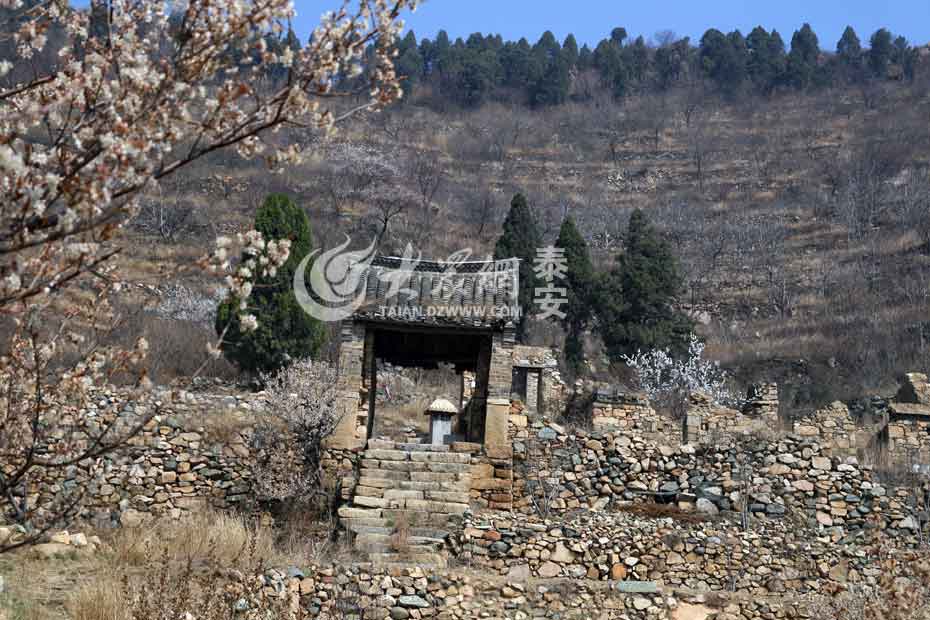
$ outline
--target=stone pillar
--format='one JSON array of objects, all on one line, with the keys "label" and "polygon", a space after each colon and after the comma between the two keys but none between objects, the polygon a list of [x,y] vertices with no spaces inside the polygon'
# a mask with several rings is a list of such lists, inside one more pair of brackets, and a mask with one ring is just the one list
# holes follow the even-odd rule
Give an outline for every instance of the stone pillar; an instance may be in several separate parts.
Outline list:
[{"label": "stone pillar", "polygon": [[526,406],[530,413],[534,414],[538,413],[540,373],[539,369],[528,369],[526,376]]},{"label": "stone pillar", "polygon": [[702,415],[688,412],[683,418],[682,439],[682,443],[699,443],[701,439],[702,423]]},{"label": "stone pillar", "polygon": [[475,386],[471,393],[469,405],[463,417],[466,421],[467,429],[466,437],[468,442],[483,443],[490,367],[492,351],[492,346],[490,338],[482,338],[477,363],[475,375]]},{"label": "stone pillar", "polygon": [[543,416],[547,413],[549,383],[546,378],[548,371],[547,369],[540,369],[538,373],[538,379],[536,388],[537,394],[537,413],[539,416]]},{"label": "stone pillar", "polygon": [[485,452],[491,459],[507,459],[512,458],[512,444],[508,436],[510,408],[510,399],[489,398],[487,402],[487,409],[484,440]]},{"label": "stone pillar", "polygon": [[741,412],[747,416],[760,419],[768,427],[776,430],[779,426],[779,406],[778,387],[776,383],[759,383],[750,385],[747,394],[747,399]]},{"label": "stone pillar", "polygon": [[363,386],[366,337],[364,325],[346,319],[341,326],[341,345],[339,365],[339,376],[337,388],[337,404],[340,420],[326,446],[337,449],[361,449],[365,446],[367,430],[367,411],[361,407],[360,397]]},{"label": "stone pillar", "polygon": [[510,396],[513,371],[512,349],[513,350],[515,334],[511,331],[500,334],[495,334],[491,348],[490,365],[488,376],[488,398],[504,399],[509,401]]},{"label": "stone pillar", "polygon": [[512,445],[508,437],[508,420],[510,412],[510,396],[513,366],[512,354],[515,341],[515,332],[509,329],[494,336],[491,348],[490,365],[488,376],[488,395],[484,436],[485,451],[490,458],[512,459]]}]

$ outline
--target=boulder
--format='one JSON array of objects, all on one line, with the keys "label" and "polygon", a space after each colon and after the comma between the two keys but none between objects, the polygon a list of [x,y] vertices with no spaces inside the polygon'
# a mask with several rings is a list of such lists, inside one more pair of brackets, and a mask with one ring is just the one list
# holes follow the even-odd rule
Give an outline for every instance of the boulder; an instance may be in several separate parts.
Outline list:
[{"label": "boulder", "polygon": [[561,572],[561,567],[553,562],[547,561],[539,568],[538,573],[540,577],[545,578],[552,578],[558,576]]},{"label": "boulder", "polygon": [[708,499],[704,498],[698,498],[696,504],[697,512],[710,516],[714,516],[718,514],[719,510],[715,504]]}]

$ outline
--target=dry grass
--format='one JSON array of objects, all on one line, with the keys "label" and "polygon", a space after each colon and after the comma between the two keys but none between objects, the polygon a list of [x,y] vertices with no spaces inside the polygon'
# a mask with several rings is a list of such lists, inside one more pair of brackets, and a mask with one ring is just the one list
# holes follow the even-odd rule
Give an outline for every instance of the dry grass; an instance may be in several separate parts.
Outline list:
[{"label": "dry grass", "polygon": [[182,423],[189,427],[202,429],[203,434],[209,442],[228,445],[237,441],[241,433],[254,426],[256,418],[255,414],[231,408],[218,408],[204,413],[197,412],[185,415]]},{"label": "dry grass", "polygon": [[50,620],[61,617],[62,592],[67,589],[69,580],[65,571],[70,572],[72,563],[57,561],[52,562],[17,556],[11,556],[0,559],[0,574],[6,583],[0,595],[0,618],[7,620]]},{"label": "dry grass", "polygon": [[107,573],[77,589],[66,605],[67,612],[71,620],[127,620],[127,603],[125,590],[121,581],[115,573]]},{"label": "dry grass", "polygon": [[[279,530],[258,526],[239,516],[214,512],[206,512],[178,521],[165,521],[137,528],[124,528],[108,537],[107,545],[94,554],[71,560],[34,560],[24,553],[0,559],[0,574],[6,581],[6,587],[0,595],[0,619],[9,620],[127,620],[131,617],[166,617],[177,604],[194,609],[216,608],[223,587],[221,576],[233,568],[246,575],[263,566],[283,568],[321,560],[334,549],[317,544],[325,538],[318,530],[327,525],[311,518]],[[130,613],[131,599],[137,608],[134,616]],[[163,598],[165,607],[160,612],[158,606]]]},{"label": "dry grass", "polygon": [[112,562],[118,566],[140,567],[149,563],[154,555],[163,555],[167,561],[178,562],[191,561],[195,564],[224,566],[228,568],[241,567],[248,563],[250,555],[266,564],[277,565],[296,563],[302,559],[276,545],[274,531],[270,528],[251,524],[239,516],[221,512],[203,511],[176,522],[163,521],[151,526],[121,529],[111,538]]}]

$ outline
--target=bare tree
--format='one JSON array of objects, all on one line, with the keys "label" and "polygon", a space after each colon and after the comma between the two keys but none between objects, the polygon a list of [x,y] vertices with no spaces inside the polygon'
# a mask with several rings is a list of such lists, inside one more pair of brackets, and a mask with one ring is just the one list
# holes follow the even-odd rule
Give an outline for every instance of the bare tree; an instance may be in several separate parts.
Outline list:
[{"label": "bare tree", "polygon": [[709,111],[703,110],[693,113],[687,125],[686,138],[691,160],[695,167],[695,171],[698,181],[700,194],[704,195],[706,171],[718,151],[720,137],[713,126]]},{"label": "bare tree", "polygon": [[177,236],[186,230],[194,210],[193,206],[185,200],[181,187],[181,180],[175,179],[172,184],[174,189],[170,193],[166,191],[167,182],[159,185],[157,196],[147,196],[141,200],[139,211],[134,220],[134,225],[145,232],[157,234],[166,242],[171,243],[175,241]]},{"label": "bare tree", "polygon": [[439,209],[434,203],[436,195],[444,181],[446,173],[441,157],[436,153],[424,150],[416,150],[407,160],[407,175],[413,184],[417,200],[416,207],[416,219],[418,231],[415,237],[416,245],[420,245],[425,237],[432,233],[436,215]]},{"label": "bare tree", "polygon": [[302,359],[294,362],[276,374],[263,376],[267,404],[265,410],[258,414],[260,419],[253,436],[253,448],[256,456],[254,482],[260,497],[277,500],[314,501],[324,492],[324,479],[321,467],[324,440],[334,431],[340,420],[337,389],[338,374],[334,366],[325,362]]}]

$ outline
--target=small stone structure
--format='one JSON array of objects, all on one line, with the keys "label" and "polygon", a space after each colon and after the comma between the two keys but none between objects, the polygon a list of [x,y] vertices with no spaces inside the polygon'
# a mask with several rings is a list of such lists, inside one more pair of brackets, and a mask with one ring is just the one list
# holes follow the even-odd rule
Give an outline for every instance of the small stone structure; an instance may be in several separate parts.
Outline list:
[{"label": "small stone structure", "polygon": [[612,386],[602,384],[595,387],[593,395],[592,412],[592,424],[595,429],[614,430],[621,432],[642,434],[652,436],[674,434],[678,432],[676,424],[671,420],[658,414],[651,406],[645,394],[638,392],[628,392]]},{"label": "small stone structure", "polygon": [[511,400],[519,400],[524,404],[526,413],[530,415],[542,415],[549,411],[560,413],[564,404],[565,395],[556,360],[550,348],[522,345],[515,345],[512,354]]},{"label": "small stone structure", "polygon": [[717,404],[707,395],[699,391],[691,394],[689,398],[689,405],[683,425],[682,440],[686,443],[712,443],[723,435],[735,435],[753,433],[773,433],[779,430],[778,410],[779,406],[777,384],[761,383],[750,386],[741,410],[737,410]]},{"label": "small stone structure", "polygon": [[[512,499],[512,444],[507,429],[514,388],[525,398],[535,414],[550,408],[560,413],[566,397],[553,354],[545,348],[516,345],[514,308],[518,308],[519,263],[516,259],[454,263],[427,261],[411,262],[399,258],[377,257],[360,278],[364,302],[353,316],[343,322],[340,361],[339,405],[344,417],[328,443],[324,466],[333,478],[342,479],[343,499],[351,499],[359,464],[372,433],[376,412],[377,370],[379,361],[402,367],[452,364],[461,377],[460,411],[453,425],[453,445],[468,446],[472,502],[480,506],[509,510]],[[405,282],[409,295],[395,295],[395,282]]]},{"label": "small stone structure", "polygon": [[439,398],[433,401],[429,406],[425,414],[430,416],[430,432],[431,444],[437,446],[444,445],[450,441],[453,433],[453,417],[459,413],[459,409],[446,399]]},{"label": "small stone structure", "polygon": [[794,423],[793,430],[798,435],[820,441],[829,454],[867,458],[886,467],[895,466],[902,468],[922,468],[925,473],[930,470],[930,392],[926,375],[921,373],[907,373],[901,379],[901,385],[893,400],[889,401],[877,397],[870,399],[868,415],[860,415],[855,418],[846,403],[836,402]]}]

